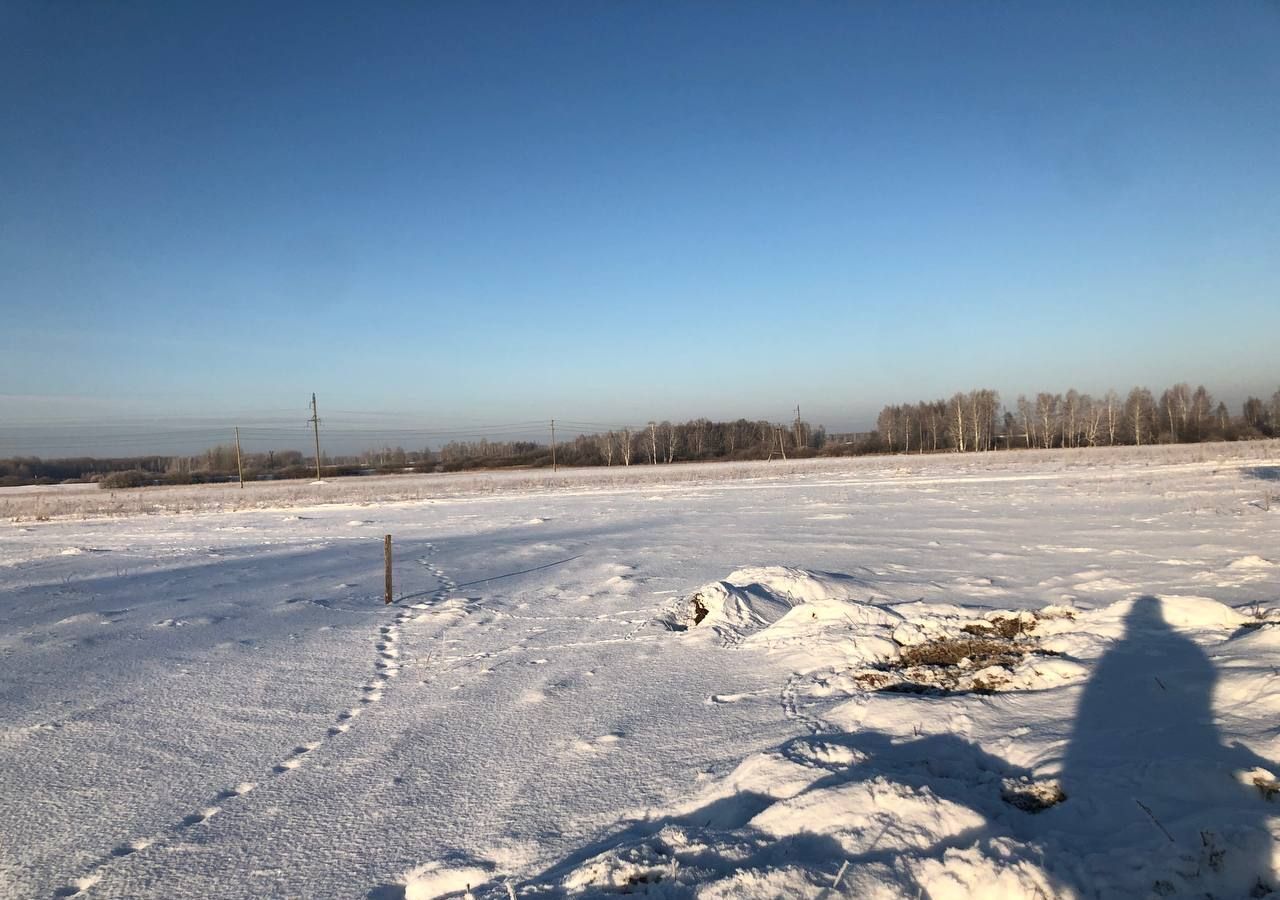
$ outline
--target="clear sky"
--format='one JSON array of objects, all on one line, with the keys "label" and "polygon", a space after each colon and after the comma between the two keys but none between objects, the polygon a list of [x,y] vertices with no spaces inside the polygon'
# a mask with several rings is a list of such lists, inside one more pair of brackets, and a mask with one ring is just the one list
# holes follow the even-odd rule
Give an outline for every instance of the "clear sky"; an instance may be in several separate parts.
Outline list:
[{"label": "clear sky", "polygon": [[1203,382],[1228,400],[1280,386],[1280,19],[1277,2],[1181,3],[649,3],[94,3],[2,0],[0,15],[0,428],[12,421],[299,414],[314,390],[329,407],[449,423],[561,418],[613,422],[690,416],[787,418],[794,405],[834,429],[869,425],[880,405],[990,385],[1011,401],[1018,392]]}]

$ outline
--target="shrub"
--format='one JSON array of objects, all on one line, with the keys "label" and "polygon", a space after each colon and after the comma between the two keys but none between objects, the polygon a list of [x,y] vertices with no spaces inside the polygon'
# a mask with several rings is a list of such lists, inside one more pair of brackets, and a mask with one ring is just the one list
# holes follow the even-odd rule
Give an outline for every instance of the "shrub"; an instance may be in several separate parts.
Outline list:
[{"label": "shrub", "polygon": [[113,472],[106,475],[99,483],[100,489],[120,489],[141,487],[151,482],[154,476],[139,469]]}]

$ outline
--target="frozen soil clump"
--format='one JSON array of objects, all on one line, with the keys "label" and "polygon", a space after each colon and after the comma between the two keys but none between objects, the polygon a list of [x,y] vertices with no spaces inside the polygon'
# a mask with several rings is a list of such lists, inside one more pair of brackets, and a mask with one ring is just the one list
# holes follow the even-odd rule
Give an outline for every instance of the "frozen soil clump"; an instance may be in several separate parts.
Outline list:
[{"label": "frozen soil clump", "polygon": [[965,623],[952,633],[933,636],[904,646],[896,658],[863,670],[854,677],[861,685],[872,690],[907,693],[944,693],[961,692],[988,693],[1025,687],[1025,670],[1034,657],[1050,657],[1058,655],[1041,647],[1034,633],[1039,619],[1037,614],[1025,611],[1014,614],[994,614],[987,618]]},{"label": "frozen soil clump", "polygon": [[1002,785],[1001,798],[1007,804],[1028,813],[1039,813],[1067,800],[1066,795],[1057,781],[1045,781],[1035,782],[1024,779],[1006,779]]}]

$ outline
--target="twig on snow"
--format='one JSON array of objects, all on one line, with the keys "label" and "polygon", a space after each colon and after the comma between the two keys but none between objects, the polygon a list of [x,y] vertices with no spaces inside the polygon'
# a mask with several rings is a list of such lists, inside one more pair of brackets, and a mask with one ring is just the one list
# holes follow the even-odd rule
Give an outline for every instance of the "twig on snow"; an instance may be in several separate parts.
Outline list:
[{"label": "twig on snow", "polygon": [[1175,842],[1174,838],[1168,831],[1159,821],[1149,807],[1144,804],[1135,798],[1137,804],[1151,819],[1156,826],[1163,832],[1170,842]]}]

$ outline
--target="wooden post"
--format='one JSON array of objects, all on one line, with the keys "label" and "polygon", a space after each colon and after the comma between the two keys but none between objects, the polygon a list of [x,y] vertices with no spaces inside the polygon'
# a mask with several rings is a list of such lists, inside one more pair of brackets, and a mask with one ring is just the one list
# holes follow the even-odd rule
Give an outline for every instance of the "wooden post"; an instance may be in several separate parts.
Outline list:
[{"label": "wooden post", "polygon": [[551,419],[550,423],[551,431],[551,455],[553,467],[553,473],[557,471],[556,452],[555,427],[554,419]]},{"label": "wooden post", "polygon": [[384,540],[385,584],[385,591],[384,604],[391,604],[393,600],[392,556],[392,535],[386,534]]},{"label": "wooden post", "polygon": [[239,430],[238,425],[235,429],[237,464],[240,488],[244,489],[244,483]]}]

